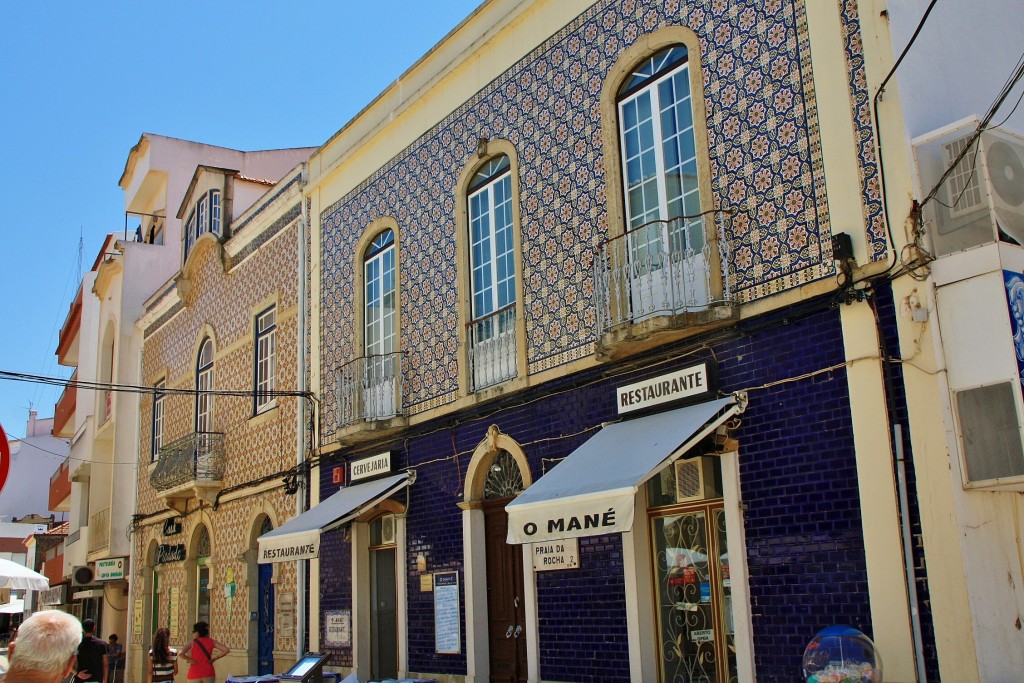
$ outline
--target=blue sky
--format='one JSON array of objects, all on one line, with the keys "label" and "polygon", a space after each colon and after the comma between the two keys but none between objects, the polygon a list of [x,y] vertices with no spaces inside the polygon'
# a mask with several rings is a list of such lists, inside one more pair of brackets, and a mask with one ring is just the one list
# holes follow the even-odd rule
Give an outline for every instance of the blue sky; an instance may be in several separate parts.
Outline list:
[{"label": "blue sky", "polygon": [[[123,195],[117,184],[129,151],[144,131],[244,150],[319,146],[475,9],[483,0],[344,0],[285,3],[224,1],[220,2],[131,3],[99,2],[0,2],[0,235],[4,251],[0,260],[0,370],[34,374],[68,376],[70,372],[55,363],[57,336],[80,282],[79,237],[84,242],[80,269],[89,270],[106,234],[124,230]],[[30,402],[42,417],[50,417],[61,389],[0,379],[0,423],[10,436],[23,437]]]}]

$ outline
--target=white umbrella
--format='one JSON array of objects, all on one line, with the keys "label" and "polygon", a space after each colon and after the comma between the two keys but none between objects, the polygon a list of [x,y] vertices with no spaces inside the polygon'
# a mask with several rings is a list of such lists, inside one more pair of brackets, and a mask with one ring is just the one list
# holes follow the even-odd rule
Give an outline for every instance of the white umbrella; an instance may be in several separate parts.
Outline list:
[{"label": "white umbrella", "polygon": [[14,598],[10,602],[4,605],[0,605],[0,614],[19,614],[24,612],[24,602],[22,599]]},{"label": "white umbrella", "polygon": [[44,590],[49,588],[49,581],[45,576],[26,567],[6,559],[0,558],[0,588],[5,587],[17,590]]}]

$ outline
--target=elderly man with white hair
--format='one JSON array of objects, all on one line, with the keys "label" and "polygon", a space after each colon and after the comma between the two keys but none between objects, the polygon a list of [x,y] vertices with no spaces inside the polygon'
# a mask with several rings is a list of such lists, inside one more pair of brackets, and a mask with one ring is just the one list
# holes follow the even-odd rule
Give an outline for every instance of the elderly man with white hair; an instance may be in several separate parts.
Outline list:
[{"label": "elderly man with white hair", "polygon": [[82,625],[75,616],[57,610],[44,610],[33,614],[23,622],[18,631],[17,647],[3,683],[59,683],[74,669],[77,649],[82,638]]}]

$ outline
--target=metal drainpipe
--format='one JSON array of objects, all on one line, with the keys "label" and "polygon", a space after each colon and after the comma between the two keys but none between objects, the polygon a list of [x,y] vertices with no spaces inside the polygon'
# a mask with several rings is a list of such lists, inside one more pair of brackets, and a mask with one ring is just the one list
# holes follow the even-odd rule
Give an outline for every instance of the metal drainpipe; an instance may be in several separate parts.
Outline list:
[{"label": "metal drainpipe", "polygon": [[912,544],[909,515],[908,494],[905,478],[906,474],[904,453],[902,441],[902,426],[896,421],[895,410],[895,397],[889,357],[886,347],[886,338],[877,307],[874,292],[867,297],[867,303],[872,313],[875,325],[883,379],[883,387],[886,405],[886,418],[890,428],[891,444],[897,488],[901,534],[901,542],[904,559],[905,582],[908,593],[908,612],[911,623],[916,673],[915,678],[918,682],[927,680],[925,667],[919,609],[916,590],[917,578],[913,563]]},{"label": "metal drainpipe", "polygon": [[[307,391],[306,376],[306,352],[307,336],[306,332],[307,278],[306,260],[307,256],[306,243],[308,227],[304,190],[308,180],[308,169],[303,161],[299,179],[300,214],[297,233],[298,246],[298,316],[297,374],[299,392]],[[302,657],[307,636],[306,581],[308,565],[300,565],[297,571],[297,623],[296,660]],[[296,448],[297,465],[301,465],[305,460],[305,440],[304,435],[307,400],[301,395],[298,399]],[[306,492],[300,490],[296,496],[296,515],[304,513]]]}]

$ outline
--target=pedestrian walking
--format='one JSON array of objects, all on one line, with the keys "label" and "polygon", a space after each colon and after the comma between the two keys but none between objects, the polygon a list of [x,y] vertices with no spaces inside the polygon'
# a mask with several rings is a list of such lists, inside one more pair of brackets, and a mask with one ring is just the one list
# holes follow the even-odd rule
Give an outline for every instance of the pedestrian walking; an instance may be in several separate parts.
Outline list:
[{"label": "pedestrian walking", "polygon": [[43,610],[32,615],[22,623],[19,633],[18,657],[12,660],[4,681],[11,683],[59,683],[74,670],[76,651],[83,636],[82,625],[74,616],[58,610]]},{"label": "pedestrian walking", "polygon": [[149,653],[149,660],[147,669],[148,677],[148,683],[159,683],[163,681],[172,681],[178,673],[178,651],[169,645],[170,633],[169,628],[159,628],[154,636],[153,643]]},{"label": "pedestrian walking", "polygon": [[75,677],[80,683],[84,683],[88,681],[94,681],[98,683],[105,683],[108,675],[107,654],[107,643],[94,636],[95,624],[94,620],[88,618],[82,621],[83,636],[77,652],[77,671]]}]

